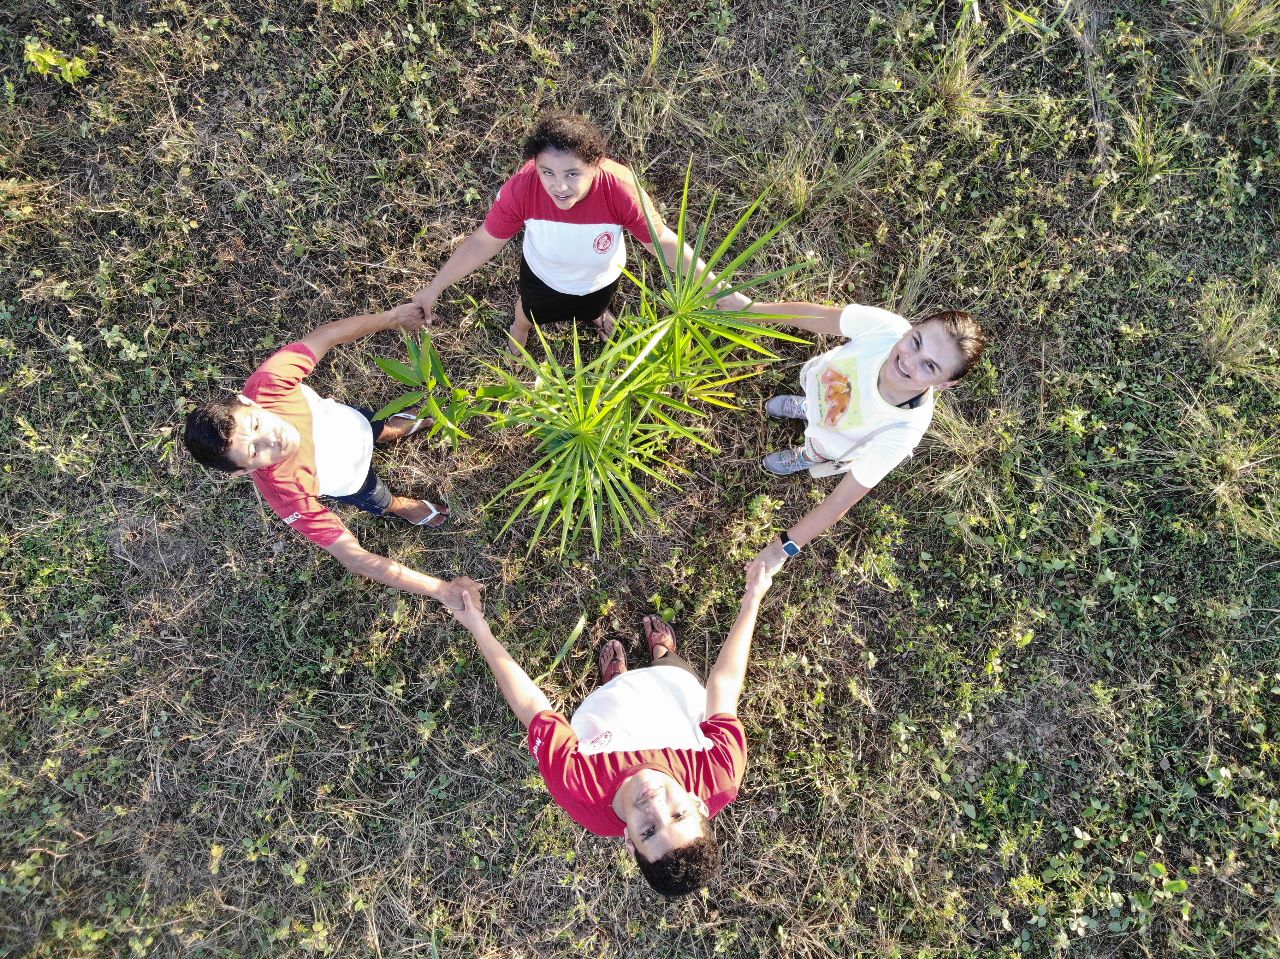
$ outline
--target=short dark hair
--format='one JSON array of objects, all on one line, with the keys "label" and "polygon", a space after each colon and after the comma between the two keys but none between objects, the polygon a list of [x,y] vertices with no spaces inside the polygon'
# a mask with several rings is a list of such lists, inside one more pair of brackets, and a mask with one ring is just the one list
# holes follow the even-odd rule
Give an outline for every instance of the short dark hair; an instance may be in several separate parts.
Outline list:
[{"label": "short dark hair", "polygon": [[543,115],[527,135],[522,149],[525,160],[533,160],[545,150],[550,149],[571,153],[587,164],[597,164],[606,154],[606,145],[603,133],[583,116],[562,112],[551,112]]},{"label": "short dark hair", "polygon": [[964,358],[961,366],[956,372],[953,378],[960,379],[976,364],[983,354],[987,344],[986,337],[977,320],[972,314],[964,311],[941,311],[932,314],[920,321],[921,324],[933,321],[939,322],[951,337]]},{"label": "short dark hair", "polygon": [[721,866],[720,848],[705,817],[703,817],[704,834],[691,842],[670,851],[651,863],[636,850],[635,855],[638,867],[652,888],[660,894],[670,897],[683,896],[706,886],[719,873]]},{"label": "short dark hair", "polygon": [[229,398],[209,400],[196,406],[186,417],[183,440],[187,449],[197,461],[206,467],[228,473],[237,471],[240,467],[227,454],[235,427],[235,413],[241,405],[237,398]]}]

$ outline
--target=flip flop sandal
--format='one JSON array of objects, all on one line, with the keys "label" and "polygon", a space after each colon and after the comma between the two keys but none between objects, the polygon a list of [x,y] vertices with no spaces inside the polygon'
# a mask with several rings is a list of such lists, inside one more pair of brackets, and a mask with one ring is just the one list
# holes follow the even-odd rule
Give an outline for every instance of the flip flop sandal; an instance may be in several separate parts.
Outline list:
[{"label": "flip flop sandal", "polygon": [[[431,512],[424,518],[418,521],[408,521],[417,526],[427,526],[434,529],[441,528],[447,524],[448,518],[448,508],[441,509],[429,500],[423,499],[418,502],[423,503],[430,508]],[[445,520],[434,525],[430,522],[440,516],[444,516]]]},{"label": "flip flop sandal", "polygon": [[413,435],[428,424],[429,418],[420,418],[413,414],[403,412],[394,414],[388,419],[403,419],[412,420],[413,423],[409,430],[400,437],[400,439],[406,438]]},{"label": "flip flop sandal", "polygon": [[[618,640],[609,640],[604,643],[598,653],[598,664],[601,676],[601,685],[606,684],[619,675],[627,671],[627,666],[625,649]],[[615,653],[606,663],[605,656],[615,642],[623,650],[619,653]]]},{"label": "flip flop sandal", "polygon": [[651,660],[660,661],[653,655],[657,648],[665,648],[668,654],[678,654],[678,650],[674,632],[661,616],[654,615],[644,617],[651,623],[655,622],[663,624],[668,629],[666,634],[650,628],[647,624],[643,626],[645,639],[648,646]]}]

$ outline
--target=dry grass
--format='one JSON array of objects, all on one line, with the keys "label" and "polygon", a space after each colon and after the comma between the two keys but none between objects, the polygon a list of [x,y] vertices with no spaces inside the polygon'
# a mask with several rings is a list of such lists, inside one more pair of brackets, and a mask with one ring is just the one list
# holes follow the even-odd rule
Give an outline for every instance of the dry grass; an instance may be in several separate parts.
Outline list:
[{"label": "dry grass", "polygon": [[[0,430],[0,953],[36,957],[145,956],[1270,956],[1276,949],[1275,608],[1275,281],[1255,276],[1275,256],[1273,75],[1213,85],[1274,56],[1273,9],[1259,2],[1127,14],[918,4],[736,3],[586,5],[170,4],[95,8],[23,1],[0,17],[7,76],[0,88]],[[586,836],[547,798],[512,720],[468,639],[435,605],[355,580],[279,526],[246,485],[205,475],[174,444],[181,413],[196,396],[237,387],[264,355],[323,320],[404,300],[481,218],[531,116],[551,104],[587,111],[671,210],[692,156],[697,211],[720,194],[714,237],[766,186],[770,218],[794,217],[758,269],[813,258],[777,296],[975,310],[993,334],[989,357],[941,406],[929,442],[777,581],[763,614],[742,711],[754,750],[742,797],[718,821],[727,870],[707,896],[670,904],[652,897],[617,844]],[[757,412],[820,344],[790,346],[711,427],[719,457],[677,447],[690,481],[653,492],[659,522],[600,556],[526,554],[527,523],[501,538],[502,510],[481,508],[520,470],[529,450],[519,436],[482,433],[455,452],[419,443],[378,454],[395,489],[443,494],[457,518],[451,535],[429,535],[367,516],[347,517],[365,545],[425,570],[483,578],[494,628],[568,709],[592,687],[595,643],[621,635],[638,659],[640,615],[668,611],[694,663],[712,661],[736,607],[742,562],[829,487],[772,481],[755,464],[795,432]],[[436,341],[455,381],[478,383],[507,326],[516,260],[511,251],[446,296]],[[389,336],[337,351],[314,377],[317,390],[377,407],[397,391],[368,358],[400,349]],[[24,37],[85,58],[90,75],[71,86],[24,69]],[[1192,36],[1219,37],[1230,55],[1197,68]],[[581,617],[584,632],[559,662],[556,656]]]}]

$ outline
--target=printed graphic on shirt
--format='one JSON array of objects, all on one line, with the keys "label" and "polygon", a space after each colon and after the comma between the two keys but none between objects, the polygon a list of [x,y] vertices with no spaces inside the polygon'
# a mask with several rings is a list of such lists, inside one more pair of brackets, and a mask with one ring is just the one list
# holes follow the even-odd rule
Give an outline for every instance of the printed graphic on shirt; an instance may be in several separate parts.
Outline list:
[{"label": "printed graphic on shirt", "polygon": [[613,733],[610,731],[604,731],[585,744],[593,751],[604,751],[604,747],[608,745],[613,738]]},{"label": "printed graphic on shirt", "polygon": [[819,415],[824,426],[831,429],[844,430],[861,428],[864,422],[860,397],[857,357],[846,357],[827,364],[818,377],[821,386]]},{"label": "printed graphic on shirt", "polygon": [[607,254],[614,244],[614,237],[610,232],[606,231],[599,234],[596,238],[593,244],[594,250],[600,254]]}]

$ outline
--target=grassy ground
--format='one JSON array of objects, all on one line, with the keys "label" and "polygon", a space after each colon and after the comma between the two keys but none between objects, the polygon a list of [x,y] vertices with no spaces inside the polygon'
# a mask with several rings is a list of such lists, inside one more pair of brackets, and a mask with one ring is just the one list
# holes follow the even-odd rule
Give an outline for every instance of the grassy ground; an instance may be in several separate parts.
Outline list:
[{"label": "grassy ground", "polygon": [[[1280,663],[1277,212],[1280,14],[1256,0],[1050,5],[636,0],[632,3],[89,3],[19,0],[0,14],[0,356],[4,465],[0,477],[0,953],[31,956],[1207,956],[1271,957],[1280,949]],[[759,267],[814,259],[778,296],[976,310],[995,338],[986,362],[944,405],[925,448],[781,577],[766,601],[743,712],[754,751],[741,799],[717,820],[728,858],[722,881],[704,898],[666,904],[650,894],[619,845],[584,835],[550,801],[470,639],[433,605],[346,577],[336,563],[283,531],[244,483],[218,482],[175,449],[175,429],[190,398],[237,385],[268,351],[329,318],[401,302],[434,271],[517,163],[516,137],[538,110],[555,104],[585,110],[669,204],[692,156],[699,209],[718,190],[725,222],[767,187],[769,217],[796,216]],[[497,533],[502,509],[480,509],[510,476],[517,440],[485,434],[455,453],[422,445],[387,458],[396,487],[444,492],[461,518],[451,538],[352,515],[365,544],[427,570],[485,578],[492,621],[555,699],[570,709],[592,685],[594,644],[615,632],[637,645],[641,613],[670,610],[696,663],[712,658],[736,608],[742,562],[825,488],[766,479],[754,460],[792,437],[756,409],[813,348],[797,347],[743,391],[744,412],[718,418],[719,457],[698,461],[686,490],[656,492],[663,518],[641,539],[563,563]],[[438,345],[463,382],[499,347],[515,282],[510,256],[452,292]],[[378,404],[397,392],[369,360],[399,351],[391,336],[337,352],[316,376],[321,391]],[[555,655],[582,614],[588,626],[561,662]]]}]

